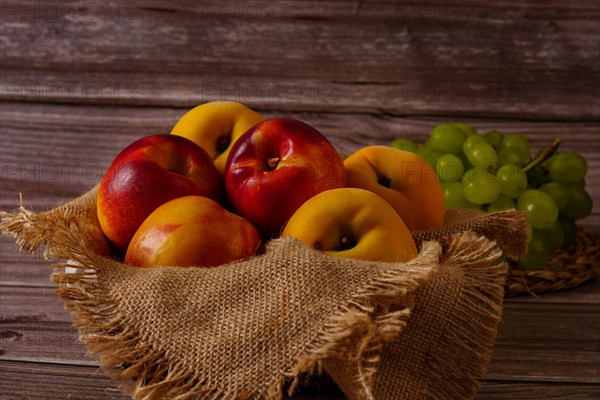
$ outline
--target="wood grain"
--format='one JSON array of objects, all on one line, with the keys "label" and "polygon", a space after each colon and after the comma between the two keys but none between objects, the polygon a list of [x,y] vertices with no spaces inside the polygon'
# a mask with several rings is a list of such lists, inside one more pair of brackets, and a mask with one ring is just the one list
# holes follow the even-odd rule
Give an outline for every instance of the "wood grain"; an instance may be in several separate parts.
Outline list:
[{"label": "wood grain", "polygon": [[[496,345],[486,378],[493,380],[509,379],[519,381],[575,382],[600,384],[600,345],[597,334],[600,330],[600,316],[597,312],[599,303],[597,298],[590,300],[580,296],[580,303],[538,302],[520,301],[519,297],[508,300],[505,305]],[[35,287],[13,287],[1,286],[2,318],[0,322],[0,360],[21,361],[35,360],[67,364],[96,365],[86,354],[83,345],[76,340],[76,334],[70,323],[70,316],[62,307],[62,302],[51,289]],[[596,292],[600,291],[600,281],[594,281],[583,291]],[[573,298],[579,295],[571,291]]]},{"label": "wood grain", "polygon": [[535,4],[502,2],[495,3],[440,1],[396,4],[383,1],[365,2],[282,2],[272,8],[265,2],[206,2],[174,1],[170,3],[139,1],[109,3],[99,6],[96,2],[58,3],[51,9],[38,0],[6,8],[2,36],[2,97],[6,100],[67,103],[190,106],[210,100],[235,99],[259,108],[272,107],[289,110],[315,110],[389,113],[393,115],[428,115],[499,116],[537,119],[596,120],[600,101],[596,87],[600,63],[599,8],[595,2],[579,2],[574,6],[547,0]]},{"label": "wood grain", "polygon": [[[97,400],[123,400],[129,398],[122,395],[115,385],[95,367],[73,366],[57,364],[36,364],[24,362],[12,362],[0,361],[0,374],[3,379],[3,390],[0,394],[0,400],[46,400],[50,399]],[[490,400],[545,399],[549,398],[558,399],[596,399],[600,393],[600,385],[538,382],[513,383],[500,381],[484,382],[475,400]],[[299,393],[291,398],[295,400],[313,400],[317,399],[342,400],[346,398],[335,390],[325,388],[311,393]]]},{"label": "wood grain", "polygon": [[531,382],[516,383],[509,382],[485,381],[475,397],[476,400],[482,400],[487,399],[491,400],[500,399],[512,400],[551,399],[567,399],[571,400],[596,399],[600,396],[600,385],[561,383]]}]

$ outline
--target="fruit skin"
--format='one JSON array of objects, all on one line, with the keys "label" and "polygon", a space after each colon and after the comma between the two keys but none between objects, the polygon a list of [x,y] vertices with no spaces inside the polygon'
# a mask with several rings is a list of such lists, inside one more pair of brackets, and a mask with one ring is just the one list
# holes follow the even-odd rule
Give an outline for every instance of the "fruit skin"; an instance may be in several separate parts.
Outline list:
[{"label": "fruit skin", "polygon": [[417,251],[412,235],[402,220],[392,207],[381,197],[367,190],[354,188],[340,188],[321,192],[304,203],[294,214],[286,225],[282,233],[282,237],[294,237],[316,249],[334,256],[364,260],[394,262],[405,262],[417,256]]},{"label": "fruit skin", "polygon": [[559,211],[556,204],[550,195],[538,189],[528,189],[517,199],[517,210],[527,212],[530,225],[534,228],[539,229],[545,229],[551,227],[557,219]]},{"label": "fruit skin", "polygon": [[260,235],[250,223],[238,216],[227,211],[223,206],[208,198],[200,196],[184,196],[172,200],[160,206],[149,215],[136,232],[126,252],[125,263],[141,267],[164,266],[178,266],[185,267],[194,266],[211,267],[246,258],[255,254],[261,243]]},{"label": "fruit skin", "polygon": [[302,204],[311,197],[322,191],[345,186],[346,180],[346,173],[341,157],[329,141],[317,130],[304,122],[287,118],[277,118],[264,121],[254,126],[238,139],[231,150],[227,161],[225,175],[225,186],[228,198],[235,212],[252,223],[266,239],[279,236],[283,225]]},{"label": "fruit skin", "polygon": [[467,137],[467,133],[461,128],[453,124],[440,124],[433,128],[428,139],[425,144],[425,146],[445,153],[458,154],[461,152],[463,143]]},{"label": "fruit skin", "polygon": [[343,161],[347,174],[347,186],[369,190],[377,194],[387,201],[396,211],[410,230],[428,229],[440,227],[445,219],[444,191],[434,169],[422,158],[415,154],[385,146],[367,146],[358,150]]},{"label": "fruit skin", "polygon": [[554,181],[568,183],[575,183],[584,180],[587,173],[588,168],[586,159],[578,153],[572,152],[562,152],[554,155],[549,159],[548,170],[550,178]]},{"label": "fruit skin", "polygon": [[144,137],[135,141],[124,149],[115,158],[100,182],[97,195],[97,213],[101,228],[109,240],[120,254],[124,254],[131,239],[138,228],[149,214],[162,204],[174,198],[186,195],[199,195],[208,197],[220,202],[224,194],[223,182],[210,156],[201,148],[189,140],[178,136],[165,134]]},{"label": "fruit skin", "polygon": [[172,129],[171,134],[182,136],[191,140],[204,149],[213,159],[218,170],[223,176],[228,155],[236,140],[251,127],[265,119],[266,118],[240,103],[231,101],[215,101],[200,105],[190,110],[180,118]]}]

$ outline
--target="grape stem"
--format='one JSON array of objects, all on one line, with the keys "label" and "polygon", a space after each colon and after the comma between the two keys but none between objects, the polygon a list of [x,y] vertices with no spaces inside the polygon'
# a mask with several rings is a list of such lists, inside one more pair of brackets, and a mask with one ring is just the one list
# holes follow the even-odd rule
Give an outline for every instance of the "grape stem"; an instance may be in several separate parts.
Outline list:
[{"label": "grape stem", "polygon": [[523,172],[527,172],[542,163],[553,155],[557,150],[560,144],[560,138],[555,138],[551,144],[537,157],[528,164],[523,167]]}]

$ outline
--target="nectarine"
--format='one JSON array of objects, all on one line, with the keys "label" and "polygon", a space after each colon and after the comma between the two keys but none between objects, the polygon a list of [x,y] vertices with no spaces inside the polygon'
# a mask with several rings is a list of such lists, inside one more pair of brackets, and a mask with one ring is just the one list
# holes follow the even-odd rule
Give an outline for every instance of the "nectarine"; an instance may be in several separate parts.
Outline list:
[{"label": "nectarine", "polygon": [[127,250],[124,263],[143,267],[162,266],[216,266],[255,255],[261,240],[259,234],[251,224],[242,218],[229,212],[223,207],[209,198],[198,196],[184,196],[172,200],[162,205],[149,215],[136,232]]},{"label": "nectarine", "polygon": [[343,161],[347,172],[347,186],[369,190],[379,195],[389,203],[397,212],[410,230],[430,229],[440,227],[443,223],[445,215],[444,194],[441,184],[435,171],[426,160],[419,156],[410,152],[385,146],[367,146],[358,150]]},{"label": "nectarine", "polygon": [[321,191],[345,186],[346,173],[341,157],[328,139],[313,127],[301,121],[287,118],[278,118],[264,121],[256,125],[241,136],[234,145],[227,160],[225,176],[225,186],[228,199],[236,213],[249,220],[265,238],[278,237],[285,223],[302,203]]},{"label": "nectarine", "polygon": [[232,146],[239,137],[254,125],[264,120],[265,118],[241,103],[230,101],[214,101],[197,106],[183,115],[172,129],[171,134],[182,136],[191,140],[201,147],[213,158],[219,172],[223,175],[227,157]]},{"label": "nectarine", "polygon": [[381,197],[369,191],[355,188],[340,188],[321,192],[308,200],[295,212],[287,223],[282,233],[282,237],[294,237],[318,250],[334,256],[374,261],[405,262],[417,256],[416,245],[409,230],[394,209]]}]

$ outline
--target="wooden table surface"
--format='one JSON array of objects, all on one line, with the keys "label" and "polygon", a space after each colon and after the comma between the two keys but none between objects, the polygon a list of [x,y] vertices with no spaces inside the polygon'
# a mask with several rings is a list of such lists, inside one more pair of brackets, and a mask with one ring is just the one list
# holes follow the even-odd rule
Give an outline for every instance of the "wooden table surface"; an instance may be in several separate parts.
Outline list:
[{"label": "wooden table surface", "polygon": [[[357,1],[111,1],[1,1],[0,210],[16,209],[22,192],[24,206],[40,211],[65,202],[95,185],[120,149],[142,135],[167,132],[187,109],[210,100],[239,100],[269,117],[286,116],[302,119],[322,131],[341,151],[350,152],[365,144],[386,144],[398,136],[422,141],[436,122],[464,120],[484,132],[491,129],[528,134],[535,150],[560,136],[563,148],[582,153],[589,163],[587,187],[594,200],[593,214],[579,223],[600,232],[600,148],[597,141],[600,130],[600,7],[596,1],[421,1],[417,2]],[[600,399],[600,286],[596,280],[576,289],[537,297],[521,296],[507,300],[493,357],[477,399]],[[12,239],[2,235],[0,275],[0,399],[118,399],[125,398],[85,352],[49,279],[51,268],[39,254],[20,254]],[[297,394],[298,399],[344,398],[338,391],[316,387]]]}]

